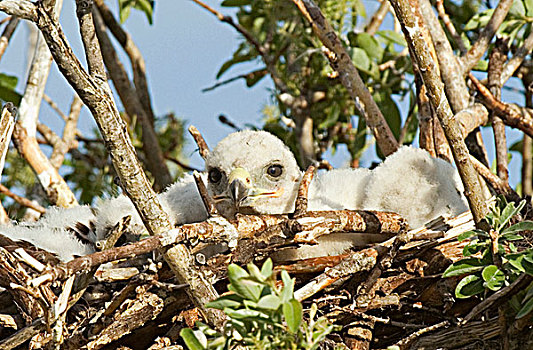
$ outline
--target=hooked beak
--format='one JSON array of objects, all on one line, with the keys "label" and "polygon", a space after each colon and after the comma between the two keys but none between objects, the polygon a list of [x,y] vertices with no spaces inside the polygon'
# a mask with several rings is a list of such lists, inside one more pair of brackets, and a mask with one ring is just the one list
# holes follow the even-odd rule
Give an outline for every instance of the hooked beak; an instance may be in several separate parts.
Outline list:
[{"label": "hooked beak", "polygon": [[252,200],[261,197],[269,197],[273,198],[281,196],[283,192],[283,187],[273,192],[274,191],[254,187],[249,172],[243,168],[236,168],[228,175],[229,189],[229,196],[237,208],[244,206],[246,200]]}]

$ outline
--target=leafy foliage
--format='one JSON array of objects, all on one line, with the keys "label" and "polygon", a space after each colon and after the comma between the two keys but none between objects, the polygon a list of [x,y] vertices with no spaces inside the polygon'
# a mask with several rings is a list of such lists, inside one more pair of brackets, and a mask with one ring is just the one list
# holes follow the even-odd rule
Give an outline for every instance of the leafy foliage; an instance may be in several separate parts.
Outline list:
[{"label": "leafy foliage", "polygon": [[[463,251],[464,258],[450,265],[443,274],[443,277],[465,276],[459,282],[455,290],[455,297],[460,298],[467,298],[481,294],[485,295],[499,290],[515,281],[521,274],[526,273],[533,276],[533,248],[519,249],[515,243],[524,239],[520,232],[533,230],[533,221],[523,221],[511,224],[512,220],[524,207],[526,201],[522,201],[516,208],[513,202],[507,203],[504,197],[499,197],[495,206],[491,208],[491,212],[485,217],[491,228],[488,232],[477,229],[463,233],[458,237],[459,241],[470,239]],[[521,306],[517,308],[517,318],[523,317],[533,310],[532,294],[533,284],[526,289],[525,295],[515,295],[520,301],[515,300],[516,304]]]},{"label": "leafy foliage", "polygon": [[123,23],[126,21],[131,13],[131,9],[135,9],[140,11],[145,14],[149,24],[153,24],[153,13],[155,4],[155,0],[118,0],[119,10],[119,14],[120,22]]},{"label": "leafy foliage", "polygon": [[238,346],[245,346],[251,349],[316,349],[329,333],[336,328],[323,317],[316,318],[317,307],[314,303],[309,311],[309,321],[304,321],[302,304],[294,298],[294,281],[284,269],[281,273],[283,286],[279,286],[274,275],[272,262],[269,258],[260,269],[252,263],[247,266],[248,271],[234,264],[228,265],[229,292],[206,306],[222,310],[227,315],[227,321],[222,335],[201,322],[197,324],[198,330],[184,329],[180,333],[186,344],[192,350],[209,349],[229,349]]},{"label": "leafy foliage", "polygon": [[[330,146],[346,145],[353,159],[358,159],[368,146],[368,131],[353,100],[335,75],[321,49],[322,45],[314,35],[306,21],[291,2],[226,0],[221,6],[238,7],[237,18],[240,25],[264,47],[269,47],[265,58],[272,63],[266,65],[256,47],[247,41],[243,41],[234,52],[231,58],[222,64],[217,74],[217,79],[229,73],[234,66],[249,62],[265,64],[261,70],[276,75],[273,98],[276,102],[277,112],[267,114],[264,129],[272,132],[289,143],[295,154],[299,156],[298,130],[309,115],[313,121],[313,134],[317,147],[316,159]],[[400,136],[402,125],[397,101],[410,95],[412,87],[402,74],[412,71],[410,61],[402,52],[406,44],[401,34],[388,30],[378,31],[375,36],[361,31],[359,27],[367,12],[362,1],[323,1],[316,1],[334,28],[348,48],[354,63],[360,71],[363,79],[384,110],[384,114],[396,137]],[[281,92],[305,100],[304,106],[297,106],[278,97]],[[413,141],[416,128],[410,128],[404,140],[408,143]],[[248,86],[254,86],[263,76],[252,75],[255,79],[245,79]],[[380,65],[387,62],[391,63],[393,69],[381,69]],[[285,118],[293,119],[294,125],[288,126]]]}]

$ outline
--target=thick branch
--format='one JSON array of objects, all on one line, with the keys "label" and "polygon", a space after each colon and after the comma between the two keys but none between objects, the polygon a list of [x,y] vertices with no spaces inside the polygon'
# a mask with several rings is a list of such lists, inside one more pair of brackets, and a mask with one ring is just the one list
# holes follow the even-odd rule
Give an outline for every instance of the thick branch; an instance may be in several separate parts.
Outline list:
[{"label": "thick branch", "polygon": [[399,146],[382,114],[362,80],[350,57],[339,38],[317,5],[311,0],[292,0],[304,16],[311,24],[314,32],[321,41],[331,52],[327,55],[333,69],[338,72],[342,83],[354,100],[359,100],[363,106],[366,122],[372,131],[378,145],[383,154],[386,156],[397,150]]},{"label": "thick branch", "polygon": [[460,175],[465,188],[465,194],[474,217],[476,224],[480,224],[485,216],[486,210],[486,206],[478,179],[477,175],[470,161],[468,151],[462,137],[460,129],[455,120],[444,91],[444,84],[440,79],[428,47],[422,36],[421,30],[409,2],[404,0],[390,0],[398,19],[402,27],[403,32],[411,51],[415,55],[412,58],[418,65],[424,84],[427,88],[430,101],[444,130],[447,139],[450,146]]},{"label": "thick branch", "polygon": [[516,51],[511,59],[504,65],[503,70],[501,74],[501,84],[503,85],[514,73],[520,66],[524,60],[527,55],[530,54],[533,49],[533,33],[532,31],[524,41],[523,45]]}]

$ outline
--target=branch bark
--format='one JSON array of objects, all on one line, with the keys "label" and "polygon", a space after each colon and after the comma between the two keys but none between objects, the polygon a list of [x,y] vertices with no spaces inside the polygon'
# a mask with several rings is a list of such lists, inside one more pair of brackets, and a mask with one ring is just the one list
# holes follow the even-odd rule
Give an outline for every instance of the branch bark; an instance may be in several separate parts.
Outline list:
[{"label": "branch bark", "polygon": [[366,121],[372,132],[381,151],[386,156],[394,152],[398,149],[399,145],[397,141],[394,137],[383,115],[362,80],[350,57],[339,38],[317,5],[311,0],[292,0],[304,16],[312,26],[314,32],[323,44],[331,53],[327,55],[333,69],[338,72],[342,83],[354,100],[359,101],[363,108]]},{"label": "branch bark", "polygon": [[431,103],[444,130],[447,139],[450,146],[460,175],[465,188],[465,194],[477,226],[481,224],[487,210],[485,200],[483,197],[477,174],[470,161],[468,151],[462,137],[460,129],[453,117],[453,113],[446,97],[444,90],[444,84],[440,79],[428,47],[422,36],[421,29],[417,21],[412,8],[408,1],[402,0],[391,0],[391,4],[395,10],[396,15],[402,27],[403,32],[411,51],[415,55],[412,58],[418,65],[424,84],[427,88]]},{"label": "branch bark", "polygon": [[1,35],[0,40],[0,59],[2,58],[4,53],[15,30],[19,22],[19,18],[16,16],[12,16]]}]

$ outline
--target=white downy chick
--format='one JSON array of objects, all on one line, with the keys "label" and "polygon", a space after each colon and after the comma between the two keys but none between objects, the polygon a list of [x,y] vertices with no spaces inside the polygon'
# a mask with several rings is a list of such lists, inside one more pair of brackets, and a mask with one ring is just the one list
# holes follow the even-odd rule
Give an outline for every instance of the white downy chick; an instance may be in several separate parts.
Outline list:
[{"label": "white downy chick", "polygon": [[25,241],[30,243],[49,252],[56,254],[61,260],[68,261],[72,259],[76,256],[82,256],[94,252],[92,245],[86,243],[95,242],[95,237],[93,232],[81,232],[78,228],[80,224],[90,228],[91,223],[95,218],[92,209],[87,206],[78,206],[71,208],[64,208],[52,207],[48,209],[46,214],[37,222],[27,223],[11,226],[0,226],[0,234],[14,241]]},{"label": "white downy chick", "polygon": [[432,157],[424,150],[411,147],[403,146],[372,171],[371,177],[366,188],[366,198],[363,203],[363,209],[368,210],[379,210],[396,212],[406,219],[412,228],[417,228],[440,216],[447,216],[458,215],[468,209],[466,200],[462,195],[464,188],[456,170],[446,161]]}]

